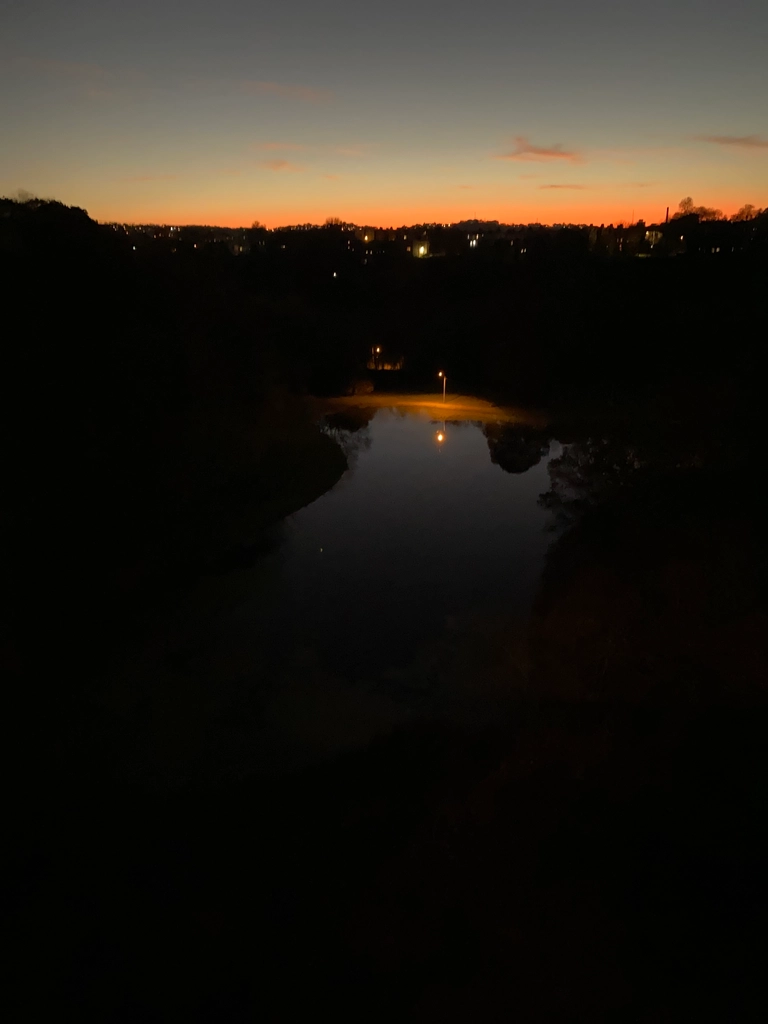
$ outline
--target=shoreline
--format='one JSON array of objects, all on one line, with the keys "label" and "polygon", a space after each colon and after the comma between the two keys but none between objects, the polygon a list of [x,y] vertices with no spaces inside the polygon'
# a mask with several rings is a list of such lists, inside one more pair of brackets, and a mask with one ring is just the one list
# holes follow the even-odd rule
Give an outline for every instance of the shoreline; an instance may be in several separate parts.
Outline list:
[{"label": "shoreline", "polygon": [[501,407],[485,400],[466,395],[447,395],[444,402],[441,395],[421,394],[372,393],[365,395],[344,396],[315,400],[315,407],[320,415],[351,409],[407,409],[409,413],[435,420],[471,421],[487,423],[516,423],[527,426],[542,428],[548,426],[548,419],[542,412],[518,407]]}]

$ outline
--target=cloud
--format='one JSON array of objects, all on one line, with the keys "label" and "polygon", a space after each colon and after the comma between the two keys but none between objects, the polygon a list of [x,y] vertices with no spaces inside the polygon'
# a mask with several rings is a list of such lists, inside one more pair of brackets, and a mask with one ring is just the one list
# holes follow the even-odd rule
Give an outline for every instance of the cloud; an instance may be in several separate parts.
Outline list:
[{"label": "cloud", "polygon": [[269,94],[314,104],[325,103],[332,99],[333,93],[329,90],[265,81],[244,80],[240,86],[242,91],[248,94]]},{"label": "cloud", "polygon": [[587,186],[579,184],[547,184],[538,186],[542,190],[558,190],[562,189],[567,190],[583,190],[587,189]]},{"label": "cloud", "polygon": [[304,169],[286,159],[273,159],[260,162],[260,166],[266,169],[276,172],[298,172]]},{"label": "cloud", "polygon": [[509,152],[497,155],[495,159],[526,162],[538,162],[561,161],[576,163],[584,162],[580,153],[574,150],[565,150],[560,143],[545,147],[533,145],[525,136],[515,136],[515,148]]},{"label": "cloud", "polygon": [[135,183],[152,182],[176,180],[178,179],[178,175],[174,174],[162,174],[158,175],[138,175],[130,176],[120,179],[125,182]]},{"label": "cloud", "polygon": [[763,139],[756,135],[737,136],[719,135],[710,135],[708,136],[694,136],[695,140],[723,146],[750,149],[768,149],[768,139]]}]

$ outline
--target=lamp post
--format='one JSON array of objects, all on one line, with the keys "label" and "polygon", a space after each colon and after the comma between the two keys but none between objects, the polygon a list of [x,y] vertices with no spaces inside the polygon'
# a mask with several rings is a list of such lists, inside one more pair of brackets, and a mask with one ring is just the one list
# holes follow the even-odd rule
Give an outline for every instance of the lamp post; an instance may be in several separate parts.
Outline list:
[{"label": "lamp post", "polygon": [[445,404],[446,396],[446,386],[447,378],[442,370],[438,374],[438,378],[442,378],[443,384],[443,401]]}]

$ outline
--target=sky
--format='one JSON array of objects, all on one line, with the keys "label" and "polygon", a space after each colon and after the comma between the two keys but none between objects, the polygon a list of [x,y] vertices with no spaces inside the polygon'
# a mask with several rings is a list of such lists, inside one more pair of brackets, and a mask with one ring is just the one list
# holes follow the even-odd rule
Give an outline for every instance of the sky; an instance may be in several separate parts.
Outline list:
[{"label": "sky", "polygon": [[386,225],[479,218],[521,223],[658,221],[685,196],[730,214],[746,202],[768,207],[768,2],[762,0],[597,0],[392,0],[376,5],[340,0],[66,0],[0,0],[0,196],[25,191],[85,208],[99,221],[240,225],[321,222],[330,215],[361,224]]}]

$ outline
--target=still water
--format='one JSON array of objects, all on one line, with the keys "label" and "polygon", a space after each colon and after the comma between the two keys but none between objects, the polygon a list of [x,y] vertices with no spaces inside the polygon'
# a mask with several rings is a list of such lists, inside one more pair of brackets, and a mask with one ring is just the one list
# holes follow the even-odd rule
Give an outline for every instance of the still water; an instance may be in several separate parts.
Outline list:
[{"label": "still water", "polygon": [[324,664],[355,672],[378,671],[410,660],[422,645],[462,617],[503,606],[520,612],[527,608],[535,590],[551,535],[546,531],[547,517],[537,500],[548,485],[546,457],[525,472],[513,475],[492,462],[482,425],[474,422],[435,422],[420,416],[385,409],[376,411],[368,427],[350,437],[352,467],[331,491],[287,520],[284,546],[274,557],[278,566],[268,623],[255,613],[262,606],[245,603],[239,611],[240,622],[266,635],[276,631],[294,647],[310,649]]},{"label": "still water", "polygon": [[[142,670],[156,673],[162,693],[185,693],[192,708],[206,707],[206,719],[192,724],[194,757],[218,749],[233,771],[291,767],[370,740],[377,732],[415,716],[470,716],[489,704],[482,684],[485,623],[523,621],[535,594],[552,537],[549,517],[538,501],[549,485],[547,465],[561,450],[545,433],[511,425],[435,421],[423,413],[382,408],[357,430],[328,429],[348,453],[350,468],[330,491],[284,521],[280,543],[252,568],[200,586],[193,606],[180,610],[174,640],[164,642],[163,669],[152,656]],[[187,707],[169,726],[177,739],[196,712]],[[177,677],[168,681],[168,663]]]}]

